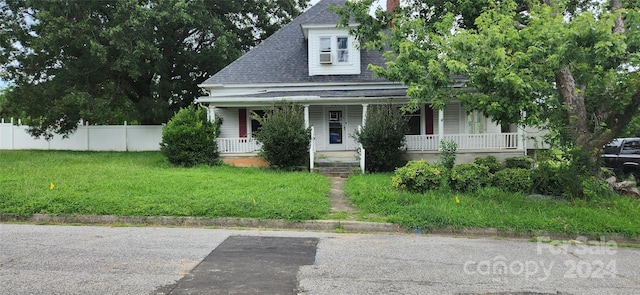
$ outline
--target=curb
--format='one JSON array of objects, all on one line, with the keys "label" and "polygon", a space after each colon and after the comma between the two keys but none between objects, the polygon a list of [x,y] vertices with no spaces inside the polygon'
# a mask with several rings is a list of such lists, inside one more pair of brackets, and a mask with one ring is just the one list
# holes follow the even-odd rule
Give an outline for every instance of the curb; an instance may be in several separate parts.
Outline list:
[{"label": "curb", "polygon": [[268,220],[249,218],[214,218],[192,217],[169,217],[165,216],[157,217],[153,216],[145,217],[134,217],[107,215],[93,215],[59,216],[44,214],[35,214],[30,217],[22,217],[5,214],[0,215],[0,222],[23,222],[40,224],[44,223],[59,224],[110,225],[116,224],[133,225],[160,226],[195,227],[215,227],[238,228],[260,228],[294,230],[325,231],[335,231],[371,233],[406,233],[407,231],[394,224],[388,223],[365,222],[338,220],[317,220],[298,222],[290,222],[282,220]]},{"label": "curb", "polygon": [[502,230],[494,228],[444,228],[430,229],[424,232],[420,229],[415,229],[410,231],[392,223],[367,222],[340,220],[317,220],[297,222],[290,222],[283,220],[268,220],[249,218],[219,218],[156,216],[140,217],[105,215],[90,215],[60,216],[44,214],[35,214],[29,217],[22,217],[9,214],[0,214],[0,222],[22,222],[38,224],[71,224],[94,225],[121,225],[144,226],[195,227],[244,228],[252,228],[282,230],[298,230],[355,233],[378,233],[399,234],[436,235],[462,237],[521,239],[535,239],[539,241],[556,241],[582,243],[613,241],[618,244],[629,244],[640,245],[640,238],[629,238],[622,235],[613,234],[596,237],[573,234],[553,233],[542,231],[519,232],[511,230]]}]

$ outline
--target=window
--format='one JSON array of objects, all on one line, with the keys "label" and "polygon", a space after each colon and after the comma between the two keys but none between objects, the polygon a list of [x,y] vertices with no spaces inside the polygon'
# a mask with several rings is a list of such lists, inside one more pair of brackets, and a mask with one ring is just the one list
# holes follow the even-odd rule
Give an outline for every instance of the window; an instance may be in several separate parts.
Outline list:
[{"label": "window", "polygon": [[640,154],[640,141],[625,141],[622,149],[621,154]]},{"label": "window", "polygon": [[473,111],[467,115],[467,132],[468,134],[472,134],[485,133],[485,118],[480,112],[476,111]]},{"label": "window", "polygon": [[337,61],[340,62],[348,62],[349,60],[348,39],[348,37],[338,37],[337,40]]},{"label": "window", "polygon": [[338,57],[334,62],[341,63],[349,63],[349,38],[345,36],[341,37],[320,37],[319,42],[319,60],[320,64],[330,64],[334,63],[333,57]]},{"label": "window", "polygon": [[321,38],[320,39],[320,64],[332,64],[332,53],[331,48],[332,48],[331,44],[332,42],[331,38],[327,37],[323,37]]},{"label": "window", "polygon": [[408,119],[408,124],[409,128],[407,133],[404,135],[420,135],[421,133],[421,112],[419,108],[418,110],[412,113],[408,113],[405,115]]},{"label": "window", "polygon": [[331,50],[331,38],[327,37],[321,37],[320,40],[320,51],[323,52],[330,52]]},{"label": "window", "polygon": [[261,126],[260,122],[257,120],[253,118],[253,113],[254,113],[260,117],[264,118],[265,114],[265,111],[263,110],[253,110],[253,111],[251,114],[251,134],[253,135]]}]

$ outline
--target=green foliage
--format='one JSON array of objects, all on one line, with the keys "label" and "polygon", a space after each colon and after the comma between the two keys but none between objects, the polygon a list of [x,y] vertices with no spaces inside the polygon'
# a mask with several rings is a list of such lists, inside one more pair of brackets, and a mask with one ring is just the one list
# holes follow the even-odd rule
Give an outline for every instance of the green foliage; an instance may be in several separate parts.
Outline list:
[{"label": "green foliage", "polygon": [[604,181],[592,176],[589,176],[582,181],[582,187],[584,198],[588,200],[592,200],[605,197],[606,198],[613,197],[617,195],[610,185]]},{"label": "green foliage", "polygon": [[493,174],[494,173],[501,169],[501,165],[502,165],[501,161],[496,157],[491,155],[484,157],[476,157],[474,161],[474,163],[479,165],[483,165],[489,168],[489,172]]},{"label": "green foliage", "polygon": [[262,143],[262,149],[260,154],[265,160],[269,162],[270,166],[278,169],[295,170],[303,169],[308,163],[308,156],[311,139],[311,128],[305,128],[304,112],[302,107],[293,103],[284,102],[283,106],[273,106],[265,112],[264,116],[260,116],[256,113],[252,114],[253,118],[261,123],[261,127],[253,134],[257,140]]},{"label": "green foliage", "polygon": [[[598,149],[621,133],[640,109],[640,74],[636,69],[640,67],[640,32],[636,29],[640,24],[640,12],[637,8],[637,1],[625,1],[621,10],[607,1],[571,1],[548,5],[548,1],[414,1],[396,15],[392,22],[390,13],[377,12],[375,17],[367,16],[372,1],[359,1],[346,7],[341,13],[343,26],[349,23],[349,17],[354,17],[357,22],[368,25],[353,29],[366,48],[384,48],[387,61],[384,66],[371,66],[374,73],[393,81],[399,81],[408,86],[407,94],[415,105],[427,101],[440,108],[453,100],[460,100],[468,110],[477,110],[501,124],[521,124],[541,127],[556,135],[558,147],[566,151],[575,147],[581,147],[592,154],[589,161],[594,162],[598,157]],[[450,85],[461,82],[458,75],[465,75],[464,84],[470,91],[453,90]],[[390,28],[391,34],[381,34],[380,29]],[[451,30],[454,23],[458,29]]]},{"label": "green foliage", "polygon": [[396,169],[394,176],[391,179],[392,186],[397,189],[417,193],[423,193],[429,190],[433,190],[439,188],[442,182],[445,168],[440,166],[436,166],[428,163],[423,160],[418,161],[411,161],[404,166]]},{"label": "green foliage", "polygon": [[532,170],[533,191],[540,194],[547,195],[560,196],[569,199],[578,199],[584,197],[583,182],[585,179],[589,178],[588,173],[584,167],[579,167],[576,163],[567,160],[561,161],[549,161],[540,161],[537,167]]},{"label": "green foliage", "polygon": [[200,165],[217,165],[221,164],[216,139],[219,133],[219,129],[217,125],[207,120],[205,109],[196,107],[192,105],[179,111],[163,128],[162,133],[161,152],[167,159],[169,163],[180,166],[189,167]]},{"label": "green foliage", "polygon": [[533,200],[520,193],[505,192],[497,188],[491,187],[484,188],[472,193],[464,193],[439,190],[419,194],[399,191],[388,185],[392,174],[360,174],[350,176],[345,185],[345,191],[353,205],[366,214],[379,216],[387,221],[396,223],[407,229],[421,228],[424,233],[430,229],[449,228],[496,228],[501,230],[525,233],[537,230],[575,235],[586,235],[597,238],[603,235],[618,234],[636,238],[640,237],[640,225],[637,221],[637,215],[640,199],[613,195],[602,195],[592,200],[582,199],[569,201],[553,199]]},{"label": "green foliage", "polygon": [[453,141],[444,141],[444,140],[440,142],[439,160],[439,164],[450,170],[454,167],[457,151],[457,143]]},{"label": "green foliage", "polygon": [[563,188],[557,176],[560,170],[561,163],[557,163],[549,161],[543,161],[539,162],[536,168],[532,170],[532,174],[531,176],[533,184],[532,188],[534,192],[539,194],[546,195],[561,196],[563,193]]},{"label": "green foliage", "polygon": [[531,169],[534,162],[535,161],[531,158],[527,156],[518,156],[516,157],[510,157],[505,159],[505,168],[514,168],[527,169]]},{"label": "green foliage", "polygon": [[611,170],[605,167],[601,167],[600,170],[600,177],[603,179],[607,179],[611,177],[615,177],[616,176],[614,172]]},{"label": "green foliage", "polygon": [[405,135],[408,130],[408,119],[397,106],[387,104],[385,105],[373,105],[368,107],[366,118],[366,123],[362,130],[356,132],[354,135],[355,140],[362,145],[365,150],[365,167],[368,172],[389,172],[402,165],[402,158],[404,153],[405,139]]},{"label": "green foliage", "polygon": [[461,192],[473,192],[491,183],[491,175],[488,167],[482,165],[478,165],[474,163],[466,163],[455,166],[451,171],[450,182],[453,190]]},{"label": "green foliage", "polygon": [[24,112],[33,119],[33,134],[49,137],[51,133],[69,134],[76,130],[78,119],[100,124],[135,120],[143,124],[158,124],[167,122],[176,111],[191,104],[195,98],[203,95],[199,84],[269,36],[300,13],[307,6],[308,0],[203,1],[163,0],[138,1],[124,0],[102,1],[74,1],[68,5],[53,1],[6,0],[1,3],[0,27],[0,64],[5,65],[6,79],[16,83],[8,102],[16,113]]},{"label": "green foliage", "polygon": [[514,192],[527,193],[531,192],[531,188],[533,184],[531,176],[531,169],[511,168],[506,168],[495,173],[492,178],[492,185],[507,192]]}]

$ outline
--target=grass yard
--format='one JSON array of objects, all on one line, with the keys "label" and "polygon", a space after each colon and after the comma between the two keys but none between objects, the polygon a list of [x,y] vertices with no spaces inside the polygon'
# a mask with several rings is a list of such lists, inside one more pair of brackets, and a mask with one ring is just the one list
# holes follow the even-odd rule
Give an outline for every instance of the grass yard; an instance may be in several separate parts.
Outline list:
[{"label": "grass yard", "polygon": [[302,172],[295,173],[270,171],[265,169],[239,168],[224,166],[212,167],[179,168],[169,165],[159,152],[124,153],[120,152],[21,151],[0,151],[0,214],[12,214],[22,216],[29,216],[36,213],[59,215],[79,215],[156,216],[244,217],[264,219],[307,220],[326,218],[331,204],[327,197],[330,187],[329,179],[321,175]]},{"label": "grass yard", "polygon": [[628,237],[640,237],[640,200],[626,197],[605,197],[589,201],[580,200],[571,202],[561,200],[528,198],[521,194],[505,193],[495,188],[487,188],[475,194],[458,194],[450,192],[434,191],[423,194],[415,194],[399,192],[391,187],[390,182],[392,174],[369,174],[367,175],[351,175],[345,186],[345,193],[350,196],[350,201],[365,213],[386,217],[386,221],[396,223],[409,228],[420,228],[426,231],[430,229],[443,227],[466,228],[494,228],[524,232],[532,230],[544,230],[549,232],[588,235],[597,237],[604,234],[622,234]]}]

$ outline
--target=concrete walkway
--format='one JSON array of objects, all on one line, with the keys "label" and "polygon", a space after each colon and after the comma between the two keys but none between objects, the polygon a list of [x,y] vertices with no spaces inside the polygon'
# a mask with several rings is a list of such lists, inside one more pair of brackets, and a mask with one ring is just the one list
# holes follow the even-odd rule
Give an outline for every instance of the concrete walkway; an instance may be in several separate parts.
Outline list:
[{"label": "concrete walkway", "polygon": [[358,211],[349,204],[347,196],[344,193],[344,183],[347,178],[335,177],[331,177],[331,188],[329,196],[331,203],[331,213],[340,212],[340,211],[345,212],[354,213]]}]

